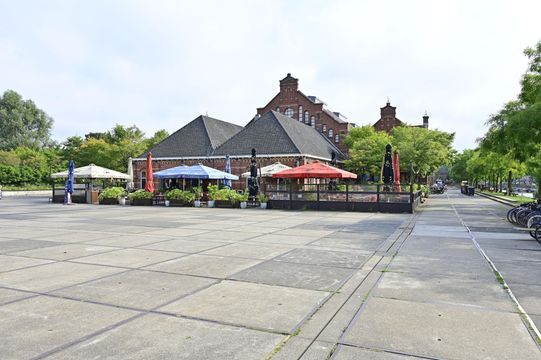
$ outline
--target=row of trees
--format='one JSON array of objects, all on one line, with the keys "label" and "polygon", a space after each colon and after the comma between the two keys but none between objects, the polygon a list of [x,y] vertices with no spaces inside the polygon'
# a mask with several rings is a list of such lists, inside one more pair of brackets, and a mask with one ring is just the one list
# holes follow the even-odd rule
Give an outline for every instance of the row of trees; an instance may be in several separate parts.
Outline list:
[{"label": "row of trees", "polygon": [[495,114],[490,116],[487,122],[488,130],[480,140],[478,149],[472,150],[466,150],[458,156],[451,170],[453,177],[457,179],[468,179],[474,182],[485,180],[494,185],[501,184],[504,179],[508,182],[507,190],[511,193],[512,185],[512,179],[527,174],[532,176],[538,184],[538,194],[541,194],[541,41],[532,48],[527,48],[524,52],[529,61],[528,69],[521,79],[521,90],[517,98],[507,103]]},{"label": "row of trees", "polygon": [[350,160],[346,160],[346,168],[356,173],[369,175],[373,177],[379,176],[386,144],[392,144],[393,148],[399,151],[401,171],[414,173],[418,180],[437,171],[441,166],[449,163],[454,153],[452,146],[455,134],[425,128],[405,126],[394,128],[391,134],[376,131],[372,126],[366,125],[351,130],[344,140],[349,149]]},{"label": "row of trees", "polygon": [[43,184],[47,183],[51,173],[67,169],[68,160],[73,159],[76,164],[85,165],[92,163],[126,173],[128,157],[137,157],[169,135],[165,130],[159,130],[151,137],[145,137],[144,133],[135,126],[126,127],[118,124],[109,131],[103,132],[86,134],[84,138],[79,136],[72,136],[60,144],[51,139],[51,131],[53,124],[53,119],[40,109],[30,100],[24,100],[22,96],[11,90],[7,90],[0,98],[0,184],[8,185]]}]

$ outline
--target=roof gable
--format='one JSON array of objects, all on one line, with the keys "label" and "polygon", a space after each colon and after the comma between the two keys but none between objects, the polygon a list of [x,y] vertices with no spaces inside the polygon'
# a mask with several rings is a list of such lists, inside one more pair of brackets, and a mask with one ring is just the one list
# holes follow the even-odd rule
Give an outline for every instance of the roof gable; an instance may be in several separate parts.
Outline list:
[{"label": "roof gable", "polygon": [[148,150],[152,153],[155,158],[164,157],[178,157],[201,156],[207,156],[211,155],[213,151],[227,140],[240,131],[243,127],[216,119],[201,115]]}]

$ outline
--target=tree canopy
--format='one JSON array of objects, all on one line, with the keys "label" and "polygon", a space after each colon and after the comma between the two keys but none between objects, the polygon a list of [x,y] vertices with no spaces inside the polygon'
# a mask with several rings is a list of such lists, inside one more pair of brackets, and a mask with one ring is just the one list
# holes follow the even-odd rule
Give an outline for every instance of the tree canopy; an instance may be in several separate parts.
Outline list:
[{"label": "tree canopy", "polygon": [[0,98],[0,149],[5,150],[10,150],[18,147],[41,148],[45,147],[51,144],[50,135],[53,123],[53,119],[42,110],[38,108],[32,100],[23,100],[22,96],[12,90],[6,90]]}]

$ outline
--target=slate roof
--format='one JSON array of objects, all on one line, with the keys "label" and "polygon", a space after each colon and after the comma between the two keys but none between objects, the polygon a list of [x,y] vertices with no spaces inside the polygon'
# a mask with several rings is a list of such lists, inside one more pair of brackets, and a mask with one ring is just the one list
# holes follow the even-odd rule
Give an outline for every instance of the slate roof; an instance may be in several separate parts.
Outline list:
[{"label": "slate roof", "polygon": [[213,155],[217,156],[228,155],[250,155],[252,147],[256,149],[258,154],[264,155],[281,154],[290,154],[294,155],[299,154],[311,155],[331,160],[333,151],[336,155],[338,160],[346,158],[345,156],[334,144],[312,127],[279,113],[274,111],[270,111],[261,117],[253,120],[242,130],[215,150]]},{"label": "slate roof", "polygon": [[[233,136],[243,129],[244,127],[206,116],[201,115],[178,130],[150,149],[154,158],[169,157],[211,156],[214,151],[217,148]],[[140,156],[141,157],[146,156],[146,152]]]}]

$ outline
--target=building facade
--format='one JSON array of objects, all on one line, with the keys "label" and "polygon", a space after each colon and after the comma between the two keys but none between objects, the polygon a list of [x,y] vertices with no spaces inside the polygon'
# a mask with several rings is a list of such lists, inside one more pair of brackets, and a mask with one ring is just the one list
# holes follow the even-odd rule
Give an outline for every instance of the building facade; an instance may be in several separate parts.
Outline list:
[{"label": "building facade", "polygon": [[[376,131],[384,131],[391,134],[393,128],[399,126],[406,125],[405,123],[396,117],[396,107],[392,106],[388,100],[385,106],[380,109],[380,118],[373,126]],[[428,123],[429,117],[425,111],[422,125],[414,125],[417,127],[428,128]]]},{"label": "building facade", "polygon": [[355,125],[346,121],[348,119],[338,112],[333,112],[326,108],[326,104],[315,96],[307,96],[298,89],[298,79],[293,77],[288,73],[286,77],[279,82],[280,86],[280,90],[278,94],[271,99],[268,104],[261,108],[257,108],[257,116],[261,116],[270,111],[276,111],[290,118],[316,129],[319,133],[334,143],[339,149],[345,153],[347,152],[347,148],[344,143],[344,138]]}]

